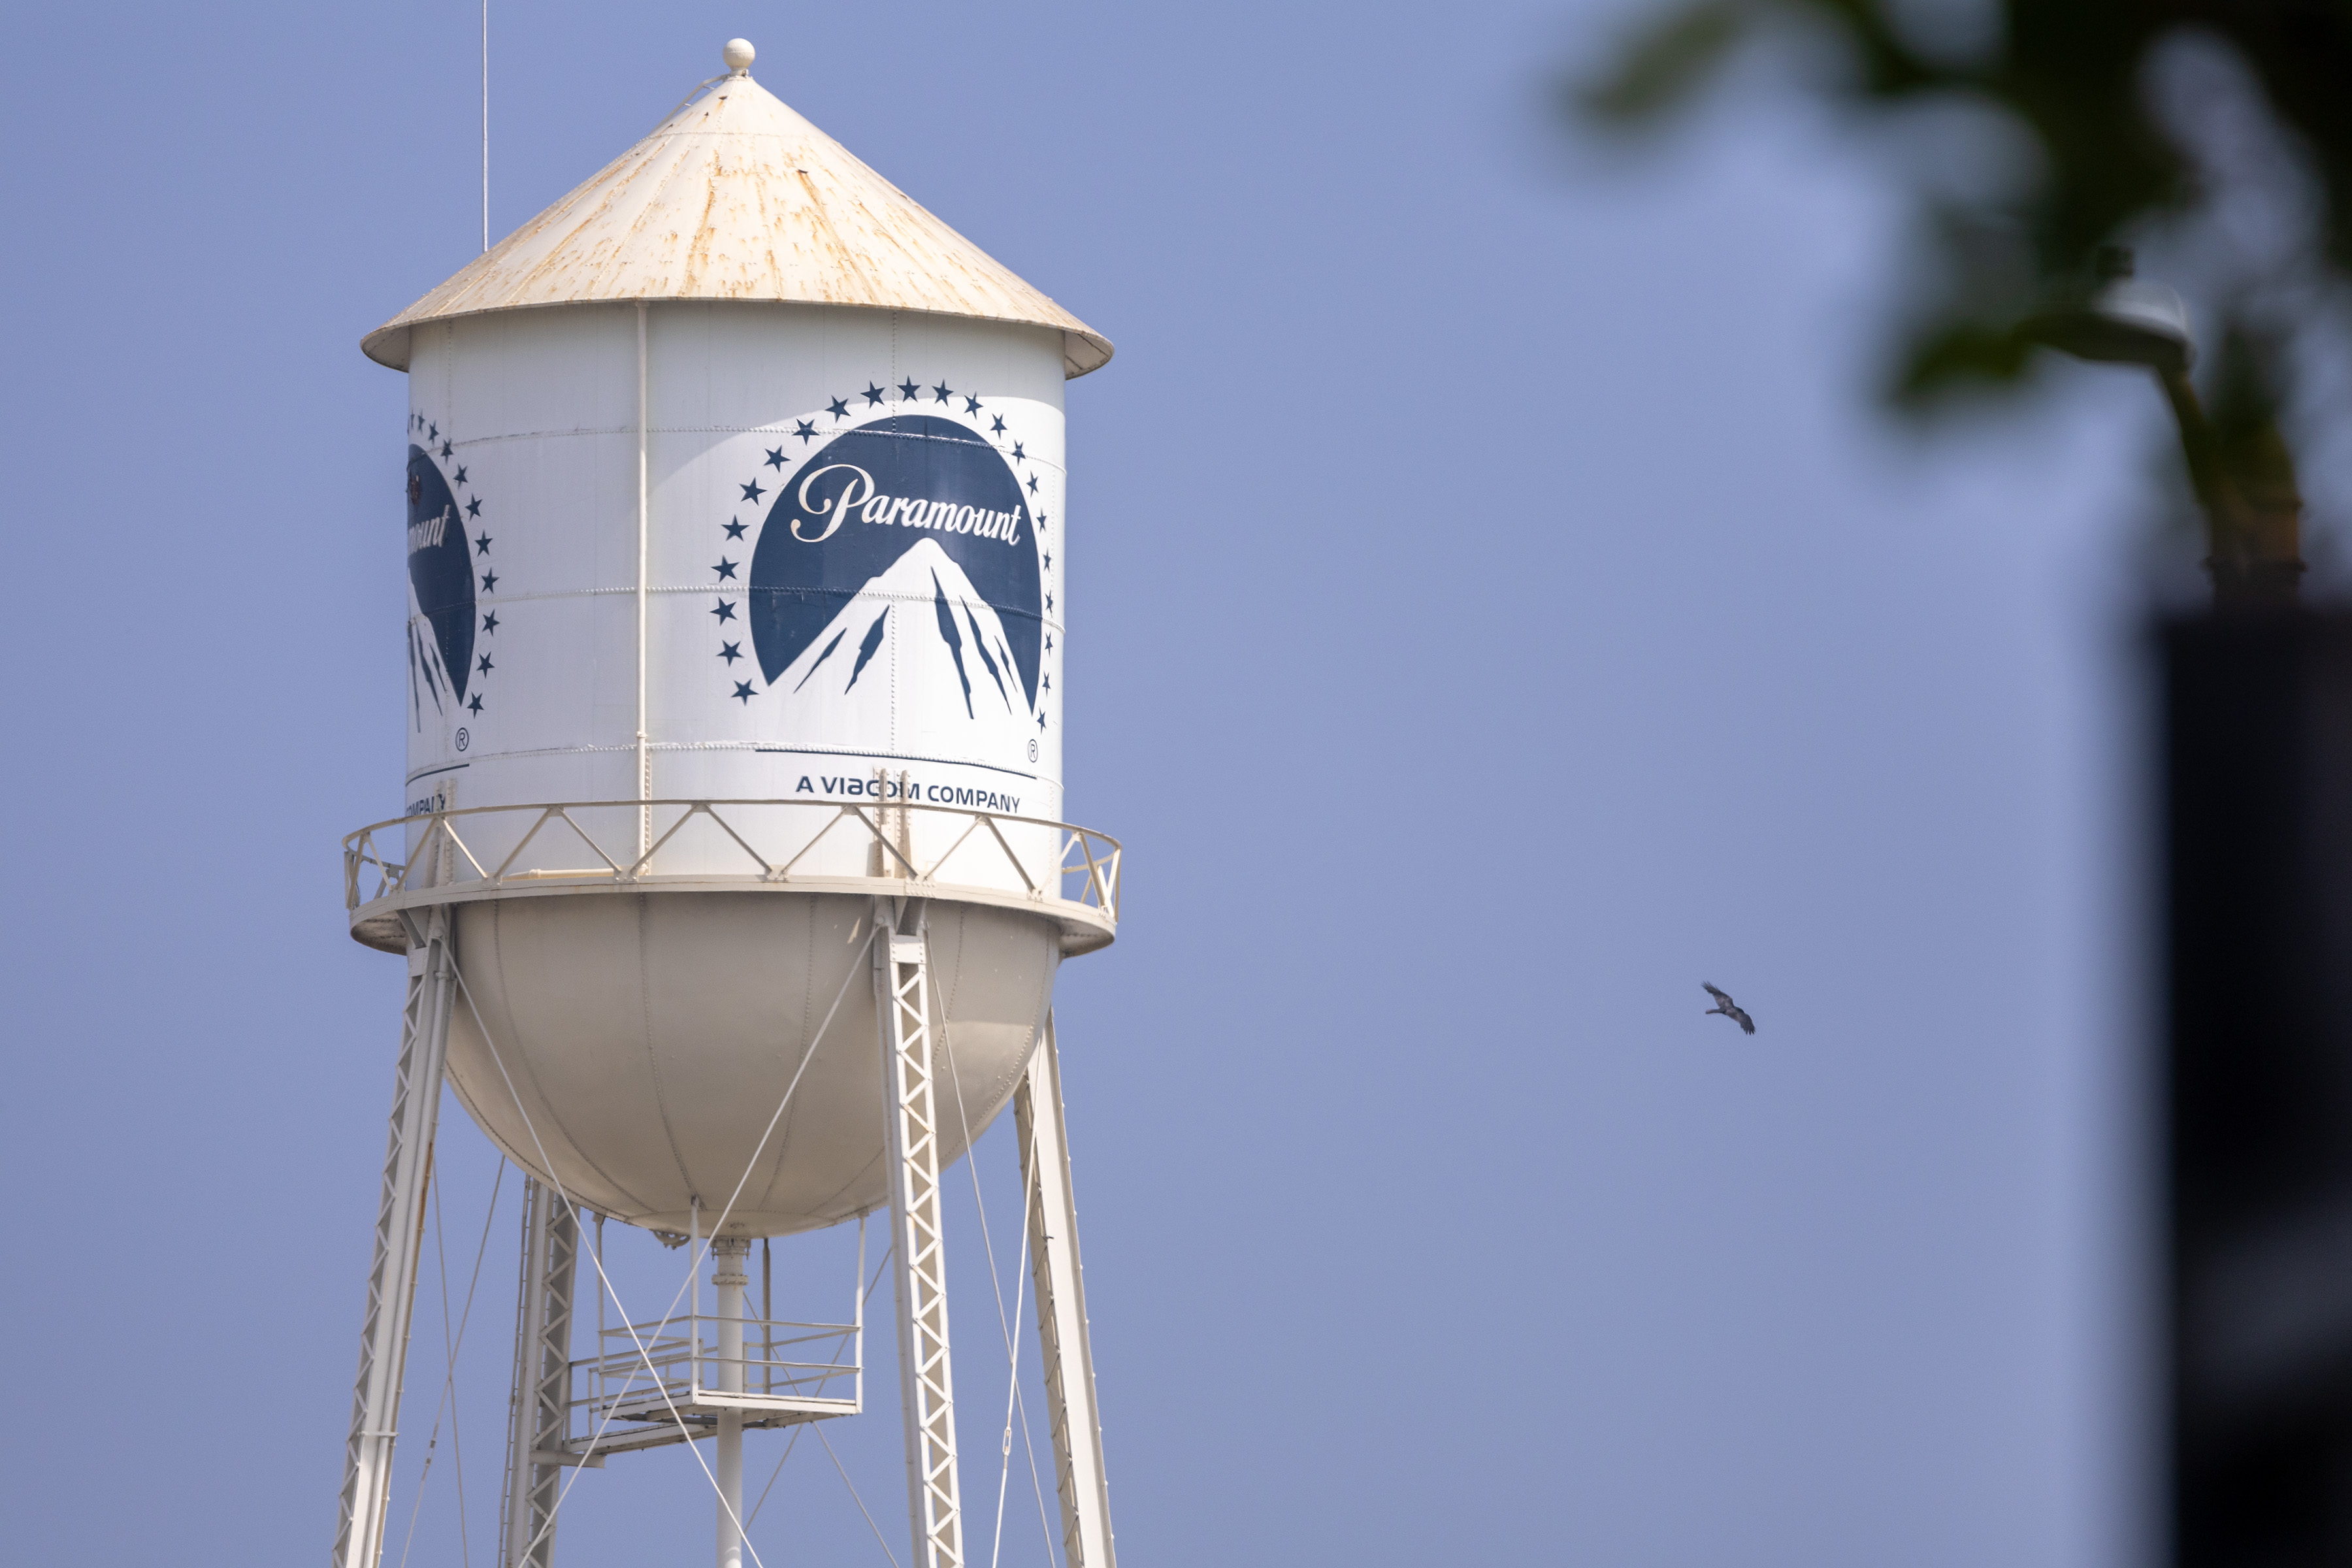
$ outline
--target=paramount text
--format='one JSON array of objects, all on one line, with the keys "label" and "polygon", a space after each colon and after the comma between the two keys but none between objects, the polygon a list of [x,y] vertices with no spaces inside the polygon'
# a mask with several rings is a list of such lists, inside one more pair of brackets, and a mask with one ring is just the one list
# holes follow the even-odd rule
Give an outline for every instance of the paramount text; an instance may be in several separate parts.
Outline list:
[{"label": "paramount text", "polygon": [[[949,501],[879,494],[870,474],[852,464],[832,464],[803,476],[797,489],[798,505],[806,517],[793,517],[790,526],[793,538],[803,542],[819,542],[832,536],[854,510],[861,521],[871,525],[916,527],[998,540],[1011,545],[1018,542],[1025,512],[1018,507],[1011,511],[991,510]],[[819,500],[812,496],[818,480],[836,472],[847,475],[837,492]],[[822,531],[811,536],[801,531],[804,521],[824,523]]]}]

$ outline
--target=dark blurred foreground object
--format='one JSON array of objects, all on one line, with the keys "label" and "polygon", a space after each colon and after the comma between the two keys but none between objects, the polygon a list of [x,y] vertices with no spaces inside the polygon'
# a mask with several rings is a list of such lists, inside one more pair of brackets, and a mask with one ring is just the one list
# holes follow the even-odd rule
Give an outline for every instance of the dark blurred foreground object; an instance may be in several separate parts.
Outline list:
[{"label": "dark blurred foreground object", "polygon": [[[1891,403],[1923,411],[1961,387],[1997,393],[2022,385],[2047,348],[2153,372],[2173,407],[2207,531],[2216,612],[2165,629],[2172,1559],[2183,1568],[2352,1568],[2352,616],[2297,611],[2300,500],[2283,422],[2298,353],[2340,347],[2332,319],[2352,277],[2352,0],[1626,0],[1629,30],[1599,68],[1562,83],[1565,108],[1587,127],[1638,128],[1672,119],[1752,38],[1798,42],[1777,58],[1855,135],[1896,162],[1913,195],[1922,250],[1893,263],[1904,311],[1891,333]],[[2200,399],[2186,312],[2168,289],[2134,278],[2116,247],[2137,238],[2178,241],[2211,326]],[[2302,407],[2314,424],[2342,412]]]},{"label": "dark blurred foreground object", "polygon": [[2318,1568],[2352,1563],[2352,615],[2281,612],[2178,620],[2164,628],[2168,928],[2168,1173],[2173,1561],[2185,1568]]},{"label": "dark blurred foreground object", "polygon": [[2161,236],[2200,261],[2196,290],[2211,321],[2205,405],[2198,407],[2186,361],[2155,369],[2181,421],[2191,478],[2207,517],[2217,595],[2226,603],[2291,597],[2298,552],[2286,533],[2300,509],[2280,412],[2291,400],[2298,339],[2336,332],[2330,318],[2352,275],[2352,0],[1626,0],[1626,28],[1615,47],[1561,84],[1564,107],[1587,128],[1631,130],[1658,125],[1683,110],[1751,40],[1779,38],[1785,73],[1841,111],[1840,122],[1891,160],[1913,193],[1920,249],[1894,265],[1901,314],[1891,333],[1890,397],[1898,407],[1925,410],[1962,387],[1999,393],[2027,379],[2042,342],[2090,358],[2115,357],[2119,345],[2079,338],[2064,345],[2020,323],[2048,324],[2050,300],[2105,289],[2128,305],[2128,275],[2099,276],[2119,243]]}]

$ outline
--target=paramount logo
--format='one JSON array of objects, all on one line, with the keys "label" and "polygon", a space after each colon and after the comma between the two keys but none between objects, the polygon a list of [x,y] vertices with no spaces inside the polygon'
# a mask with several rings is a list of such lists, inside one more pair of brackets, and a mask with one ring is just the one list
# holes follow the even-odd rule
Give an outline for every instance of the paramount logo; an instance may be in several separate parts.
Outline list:
[{"label": "paramount logo", "polygon": [[[948,501],[880,494],[867,470],[852,464],[832,464],[803,476],[796,493],[801,513],[789,522],[793,538],[803,542],[820,542],[831,537],[854,512],[866,525],[910,527],[987,538],[1011,545],[1019,543],[1024,513],[1019,507],[1010,511],[991,510]],[[820,481],[835,473],[846,475],[835,493],[815,499]],[[803,522],[822,523],[822,531],[812,535],[802,531]]]},{"label": "paramount logo", "polygon": [[454,517],[454,504],[446,506],[434,517],[408,524],[408,552],[413,554],[420,551],[436,547],[442,542],[447,524]]}]

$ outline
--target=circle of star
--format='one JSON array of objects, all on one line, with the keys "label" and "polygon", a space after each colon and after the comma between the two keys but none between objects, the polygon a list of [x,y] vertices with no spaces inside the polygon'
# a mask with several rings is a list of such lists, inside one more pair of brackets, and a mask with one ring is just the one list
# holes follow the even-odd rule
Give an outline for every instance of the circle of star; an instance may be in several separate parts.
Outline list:
[{"label": "circle of star", "polygon": [[475,660],[468,678],[469,695],[462,706],[477,719],[485,711],[485,685],[498,667],[494,651],[483,639],[494,637],[501,622],[494,607],[483,602],[495,592],[499,579],[490,559],[495,540],[490,531],[483,500],[476,491],[467,465],[457,461],[454,439],[437,422],[424,414],[412,415],[409,439],[431,457],[458,503],[459,521],[469,544],[476,591]]},{"label": "circle of star", "polygon": [[[1043,605],[1049,624],[1055,613],[1055,598],[1050,515],[1040,508],[1042,465],[1026,451],[1026,439],[1009,427],[1006,415],[980,395],[950,386],[944,378],[927,385],[910,377],[892,386],[869,381],[859,391],[829,398],[816,414],[785,420],[761,441],[761,459],[749,481],[737,481],[739,494],[724,523],[711,567],[709,615],[729,697],[746,710],[762,694],[756,668],[736,673],[737,661],[746,659],[749,563],[772,499],[821,441],[864,422],[865,416],[918,413],[950,416],[987,441],[1016,473],[1038,533]],[[1044,697],[1053,689],[1050,671],[1041,667],[1037,727],[1045,731]],[[1047,629],[1042,645],[1045,657],[1054,653],[1055,640]]]}]

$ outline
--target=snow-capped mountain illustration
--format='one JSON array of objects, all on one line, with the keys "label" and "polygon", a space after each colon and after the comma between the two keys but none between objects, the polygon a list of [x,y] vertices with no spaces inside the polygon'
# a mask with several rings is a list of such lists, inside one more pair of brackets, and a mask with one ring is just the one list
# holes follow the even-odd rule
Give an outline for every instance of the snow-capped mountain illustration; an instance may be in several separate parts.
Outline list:
[{"label": "snow-capped mountain illustration", "polygon": [[[811,647],[824,648],[839,628],[830,624],[847,596],[892,571],[919,539],[956,564],[975,590],[971,599],[994,605],[1001,623],[989,658],[1015,672],[1023,705],[1034,707],[1040,688],[1043,578],[1036,525],[1021,482],[1002,454],[977,432],[950,419],[911,413],[887,416],[843,432],[805,459],[775,490],[749,564],[749,626],[762,678],[773,688]],[[757,479],[743,487],[748,500],[761,489]]]},{"label": "snow-capped mountain illustration", "polygon": [[456,498],[431,456],[413,442],[408,448],[406,488],[407,554],[413,626],[437,658],[418,661],[417,671],[436,671],[444,694],[461,701],[466,695],[474,637],[475,586],[469,545]]},{"label": "snow-capped mountain illustration", "polygon": [[925,537],[906,550],[885,572],[867,582],[767,689],[783,702],[800,733],[830,737],[889,737],[889,749],[901,753],[975,761],[1027,771],[1031,742],[1041,730],[1040,710],[1031,707],[1002,620],[960,566],[936,541]]},{"label": "snow-capped mountain illustration", "polygon": [[444,664],[432,621],[417,608],[412,586],[411,611],[407,625],[407,649],[414,727],[421,732],[428,721],[436,721],[456,709],[458,694]]}]

